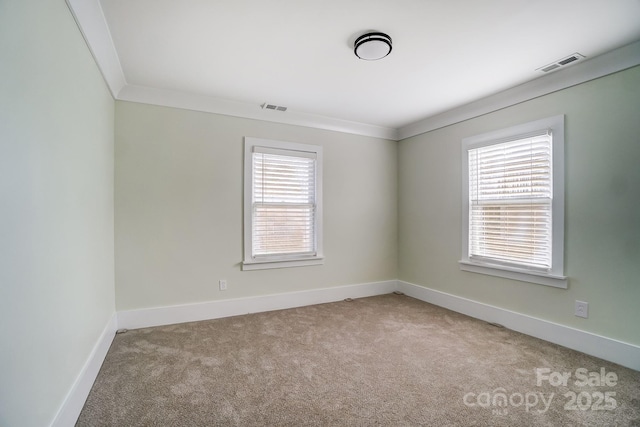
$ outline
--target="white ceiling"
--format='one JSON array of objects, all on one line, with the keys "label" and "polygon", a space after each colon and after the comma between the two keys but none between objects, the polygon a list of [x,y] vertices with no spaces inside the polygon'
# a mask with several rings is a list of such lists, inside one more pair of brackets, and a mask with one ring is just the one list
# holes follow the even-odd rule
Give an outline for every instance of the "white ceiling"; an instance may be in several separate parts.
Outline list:
[{"label": "white ceiling", "polygon": [[[110,70],[120,79],[120,84],[109,83],[116,98],[137,88],[151,88],[176,94],[204,96],[223,105],[251,107],[265,114],[259,106],[265,102],[289,107],[286,113],[269,111],[275,121],[289,114],[336,119],[387,128],[398,129],[451,109],[543,76],[537,69],[576,52],[592,58],[640,39],[640,0],[321,0],[67,0],[108,82]],[[353,40],[368,29],[388,33],[393,39],[393,52],[381,61],[360,61],[353,53]],[[82,12],[91,3],[98,5],[93,14]],[[103,52],[112,52],[113,61],[104,61],[109,55]]]}]

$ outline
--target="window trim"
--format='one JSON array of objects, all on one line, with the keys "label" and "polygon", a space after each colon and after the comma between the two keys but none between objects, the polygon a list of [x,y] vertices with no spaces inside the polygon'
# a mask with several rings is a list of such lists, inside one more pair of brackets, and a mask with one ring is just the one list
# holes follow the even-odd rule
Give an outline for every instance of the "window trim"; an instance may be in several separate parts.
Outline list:
[{"label": "window trim", "polygon": [[[304,144],[251,137],[244,137],[244,143],[244,218],[243,224],[244,242],[244,259],[242,263],[242,270],[253,270],[283,268],[316,265],[324,264],[323,245],[323,233],[322,220],[323,216],[322,203],[322,146]],[[261,256],[258,260],[252,257],[253,250],[252,231],[253,219],[252,212],[253,170],[252,153],[255,146],[279,150],[314,153],[316,157],[316,203],[315,226],[316,254],[311,256],[283,256],[279,255],[269,256]]]},{"label": "window trim", "polygon": [[[459,264],[461,270],[471,272],[507,278],[527,282],[566,289],[568,285],[568,279],[564,274],[564,151],[564,115],[559,115],[465,138],[462,141],[462,254]],[[552,266],[549,272],[532,269],[502,265],[488,261],[470,260],[469,253],[469,149],[496,144],[516,139],[530,133],[548,130],[553,131],[552,148],[552,169],[553,173],[552,188],[553,195],[552,204]]]}]

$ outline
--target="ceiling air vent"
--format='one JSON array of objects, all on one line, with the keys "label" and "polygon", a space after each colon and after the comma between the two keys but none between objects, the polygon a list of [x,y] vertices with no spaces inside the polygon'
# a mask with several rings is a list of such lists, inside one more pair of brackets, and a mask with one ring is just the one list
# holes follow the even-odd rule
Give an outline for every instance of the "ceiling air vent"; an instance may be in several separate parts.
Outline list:
[{"label": "ceiling air vent", "polygon": [[574,54],[556,61],[541,68],[537,69],[537,71],[549,72],[555,70],[573,63],[584,59],[586,57],[578,53],[574,53]]},{"label": "ceiling air vent", "polygon": [[274,105],[272,104],[265,103],[261,105],[261,108],[264,109],[278,111],[285,112],[287,109],[287,107]]}]

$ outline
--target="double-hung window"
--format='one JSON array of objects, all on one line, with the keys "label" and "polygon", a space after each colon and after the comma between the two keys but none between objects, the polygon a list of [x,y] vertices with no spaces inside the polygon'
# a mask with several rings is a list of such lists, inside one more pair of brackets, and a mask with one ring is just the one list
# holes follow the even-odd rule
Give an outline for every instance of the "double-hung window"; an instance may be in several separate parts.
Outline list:
[{"label": "double-hung window", "polygon": [[506,129],[463,139],[463,233],[461,269],[547,285],[567,288],[567,279],[563,276],[564,228],[564,181],[563,176],[564,116],[558,116]]},{"label": "double-hung window", "polygon": [[277,141],[245,137],[244,227],[244,270],[290,267],[321,264],[322,260],[322,150],[320,146]]}]

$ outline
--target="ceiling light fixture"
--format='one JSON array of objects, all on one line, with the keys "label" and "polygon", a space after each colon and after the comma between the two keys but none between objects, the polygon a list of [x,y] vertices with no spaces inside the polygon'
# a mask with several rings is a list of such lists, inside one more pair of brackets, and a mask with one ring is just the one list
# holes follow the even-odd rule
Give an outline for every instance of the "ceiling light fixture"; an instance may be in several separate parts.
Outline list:
[{"label": "ceiling light fixture", "polygon": [[392,50],[392,38],[386,34],[378,32],[370,32],[372,33],[367,33],[357,38],[354,44],[354,52],[357,57],[364,60],[378,60],[387,56]]}]

